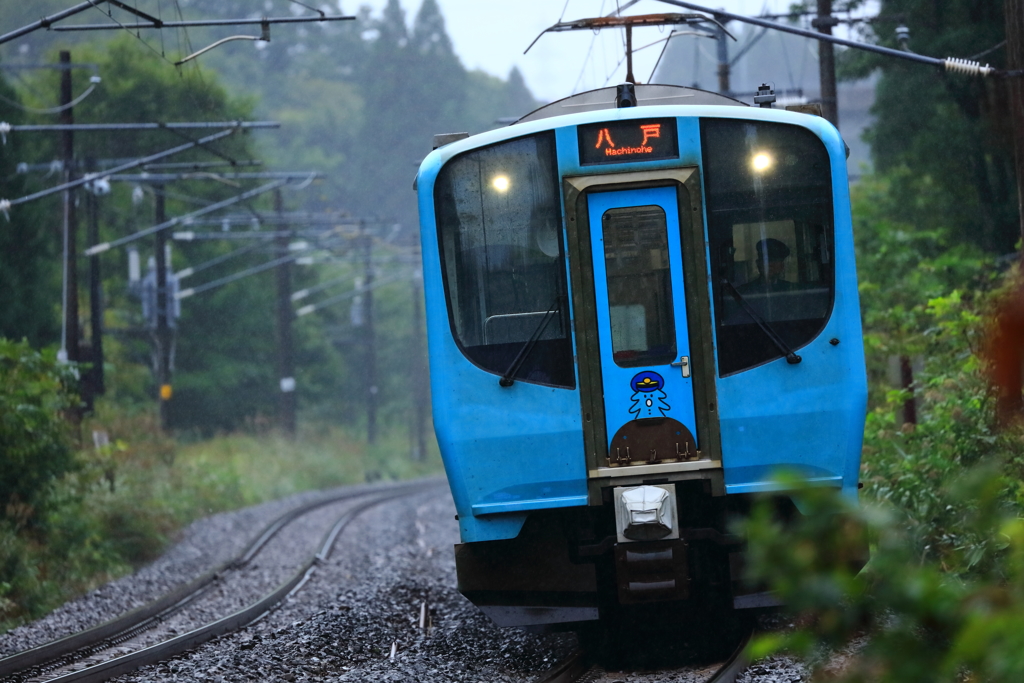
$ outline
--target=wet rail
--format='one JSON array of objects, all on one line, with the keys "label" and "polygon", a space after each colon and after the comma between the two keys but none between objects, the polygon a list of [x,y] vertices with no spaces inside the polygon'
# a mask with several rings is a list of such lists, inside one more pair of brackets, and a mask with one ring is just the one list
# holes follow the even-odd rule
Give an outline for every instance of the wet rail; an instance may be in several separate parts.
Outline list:
[{"label": "wet rail", "polygon": [[[576,649],[560,662],[536,679],[534,683],[600,683],[605,676],[604,670],[594,663],[592,658],[585,648],[580,647]],[[727,660],[723,662],[704,683],[734,683],[748,664],[745,654],[746,649],[755,631],[751,630],[744,637]],[[613,680],[620,680],[617,676]]]},{"label": "wet rail", "polygon": [[[381,504],[438,487],[441,481],[397,484],[370,490],[348,491],[311,501],[287,511],[268,524],[244,550],[232,559],[150,603],[97,626],[0,659],[0,681],[44,680],[48,683],[58,683],[102,681],[187,651],[206,641],[239,629],[260,619],[284,599],[301,589],[319,564],[328,559],[341,532],[360,515]],[[355,503],[343,511],[310,556],[284,581],[271,591],[243,608],[185,633],[150,646],[74,671],[46,675],[115,647],[148,630],[155,628],[217,586],[225,574],[242,569],[256,558],[262,549],[291,523],[323,507],[344,502]]]}]

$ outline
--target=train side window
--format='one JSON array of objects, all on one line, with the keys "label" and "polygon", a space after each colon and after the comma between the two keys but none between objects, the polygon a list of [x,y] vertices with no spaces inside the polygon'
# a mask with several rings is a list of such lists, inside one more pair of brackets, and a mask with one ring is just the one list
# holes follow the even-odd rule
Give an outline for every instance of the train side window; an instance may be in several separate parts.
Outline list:
[{"label": "train side window", "polygon": [[665,364],[675,359],[676,352],[669,264],[666,214],[659,205],[608,209],[602,216],[602,224],[613,356],[614,362],[621,367],[630,367]]},{"label": "train side window", "polygon": [[766,325],[794,350],[808,343],[821,332],[831,312],[834,298],[833,220],[831,170],[827,151],[820,139],[806,129],[786,124],[730,120],[706,119],[701,123],[718,350],[719,374],[724,377],[779,358],[785,355],[763,329]]},{"label": "train side window", "polygon": [[[474,150],[449,161],[439,173],[435,188],[435,205],[447,302],[453,335],[463,353],[480,368],[499,375],[507,372],[523,349],[530,349],[515,376],[515,380],[573,389],[575,380],[569,323],[554,134],[549,132]],[[536,336],[533,347],[525,346]]]}]

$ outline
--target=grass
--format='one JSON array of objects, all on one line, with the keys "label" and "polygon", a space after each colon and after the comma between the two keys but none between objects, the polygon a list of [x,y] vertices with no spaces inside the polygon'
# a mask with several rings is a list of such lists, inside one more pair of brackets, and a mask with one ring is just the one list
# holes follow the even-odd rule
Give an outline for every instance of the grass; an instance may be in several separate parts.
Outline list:
[{"label": "grass", "polygon": [[88,443],[94,430],[110,434],[110,444],[94,449],[92,442],[79,450],[79,467],[58,482],[46,508],[23,520],[0,518],[0,633],[40,616],[72,598],[135,569],[158,556],[190,522],[202,517],[283,497],[299,492],[381,479],[398,480],[441,473],[442,467],[436,444],[431,439],[426,458],[418,463],[411,459],[408,435],[403,427],[384,431],[373,446],[357,430],[334,426],[304,427],[294,440],[274,431],[222,435],[208,440],[182,443],[159,433],[150,412],[126,416],[100,407],[96,415],[82,425],[82,434]]}]

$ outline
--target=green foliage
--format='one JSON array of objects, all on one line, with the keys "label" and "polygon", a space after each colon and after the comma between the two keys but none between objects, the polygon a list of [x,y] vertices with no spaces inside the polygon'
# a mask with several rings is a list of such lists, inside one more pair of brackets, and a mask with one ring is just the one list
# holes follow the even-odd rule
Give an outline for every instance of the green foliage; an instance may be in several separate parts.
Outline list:
[{"label": "green foliage", "polygon": [[[16,339],[26,338],[37,348],[58,341],[60,332],[59,317],[55,302],[60,301],[59,236],[60,215],[55,202],[35,202],[9,211],[9,218],[0,216],[0,292],[5,293],[0,311],[0,336]],[[4,144],[0,145],[0,198],[11,199],[25,195],[32,190],[27,176],[16,172],[18,162],[32,158],[37,153],[38,141],[30,135],[8,133]],[[21,98],[0,75],[0,120],[15,125],[29,123],[27,115],[18,108]]]},{"label": "green foliage", "polygon": [[[268,139],[264,147],[275,162],[294,168],[316,168],[328,175],[320,195],[307,202],[307,208],[342,207],[356,215],[382,217],[405,226],[406,241],[416,234],[416,201],[410,185],[418,163],[430,151],[433,134],[460,131],[476,133],[496,127],[498,118],[520,116],[538,106],[515,68],[505,80],[464,68],[454,51],[436,0],[422,2],[410,24],[399,2],[390,0],[377,17],[362,8],[357,21],[311,27],[307,30],[274,29],[289,32],[288,40],[272,41],[255,55],[249,45],[227,46],[203,58],[204,68],[213,68],[227,84],[257,94],[259,116],[293,124],[279,136]],[[196,0],[186,3],[196,12],[218,17],[239,16],[249,12],[248,3]],[[267,14],[287,14],[291,7],[286,0],[270,0],[266,5]]]},{"label": "green foliage", "polygon": [[884,389],[889,358],[893,356],[919,357],[949,350],[958,344],[967,349],[976,349],[976,329],[968,326],[953,330],[948,320],[936,327],[936,311],[929,303],[952,293],[958,305],[962,298],[969,309],[977,292],[993,288],[997,273],[990,260],[976,246],[952,240],[950,224],[939,221],[927,228],[911,223],[913,212],[927,207],[932,195],[928,181],[921,181],[914,207],[902,206],[903,191],[892,188],[911,174],[905,167],[886,174],[869,174],[851,189],[855,242],[858,258],[859,292],[863,317],[865,345],[872,390],[872,406],[885,402]]},{"label": "green foliage", "polygon": [[[968,78],[900,60],[849,49],[839,57],[840,73],[849,77],[863,77],[877,69],[882,71],[873,108],[876,119],[866,137],[871,144],[876,170],[885,173],[902,169],[892,186],[897,205],[903,207],[899,220],[924,230],[942,227],[953,240],[977,245],[984,250],[1001,254],[1011,251],[1020,235],[1006,80]],[[878,21],[871,24],[864,38],[896,49],[895,27],[902,23],[911,29],[910,49],[934,57],[971,57],[998,45],[1004,39],[1003,2],[976,2],[972,0],[881,0]],[[1005,68],[1005,49],[995,49],[981,60]]]},{"label": "green foliage", "polygon": [[[807,658],[815,667],[815,680],[883,683],[917,681],[933,683],[973,680],[1010,683],[1024,677],[1024,522],[1006,505],[1004,477],[991,463],[962,472],[943,494],[944,499],[964,512],[959,526],[991,541],[998,553],[983,571],[973,564],[975,547],[968,543],[947,554],[941,564],[920,556],[924,529],[905,520],[897,508],[857,507],[827,489],[804,490],[800,494],[807,515],[788,529],[773,520],[766,501],[757,508],[746,528],[751,538],[752,580],[770,582],[804,626],[794,632],[763,637],[751,647],[755,657],[786,649]],[[874,549],[869,565],[860,575],[842,551],[858,542],[865,526],[871,525]],[[826,670],[831,649],[845,646],[867,633],[867,642],[840,671]],[[950,570],[972,568],[959,574]]]},{"label": "green foliage", "polygon": [[56,363],[54,352],[40,353],[32,350],[26,342],[15,343],[0,337],[0,472],[0,518],[21,524],[31,522],[37,513],[36,508],[46,504],[52,483],[75,467],[70,430],[64,420],[65,413],[78,406],[72,390],[74,379],[69,367]]},{"label": "green foliage", "polygon": [[[382,260],[404,261],[418,240],[415,197],[410,182],[435,133],[492,129],[498,118],[521,115],[537,106],[517,70],[505,80],[466,69],[455,55],[437,2],[423,2],[411,22],[396,1],[377,17],[361,9],[359,21],[273,27],[274,41],[255,47],[247,42],[229,43],[176,70],[172,61],[201,46],[196,33],[111,34],[38,32],[24,39],[12,62],[54,62],[57,49],[71,49],[74,63],[95,63],[103,82],[73,110],[76,122],[264,119],[280,121],[282,129],[229,137],[210,146],[212,153],[236,159],[261,158],[268,170],[317,170],[325,177],[301,193],[284,193],[285,209],[326,210],[382,219],[370,227],[379,238],[373,251]],[[277,406],[274,274],[268,271],[182,301],[169,420],[176,431],[207,436],[266,422]],[[56,199],[14,207],[11,229],[0,232],[0,289],[9,305],[0,308],[0,333],[40,344],[58,340],[61,235],[40,225],[60,226],[60,202]],[[304,417],[357,426],[365,417],[364,351],[359,330],[349,324],[349,306],[342,304],[297,321],[295,338],[299,406]],[[140,302],[128,293],[122,249],[103,254],[108,391],[127,406],[153,405],[157,389],[147,370],[152,366],[152,338],[140,315]],[[375,291],[381,418],[385,428],[405,422],[413,409],[409,370],[416,350],[425,348],[421,333],[410,330],[410,285],[401,280]],[[16,134],[0,151],[0,179],[7,179],[0,196],[16,197],[53,183],[43,172],[16,175],[15,163],[56,159],[58,136]],[[132,202],[133,185],[113,182],[111,194],[100,198],[100,240],[119,238],[153,224],[156,189],[146,184],[141,203]],[[124,158],[160,151],[184,141],[166,130],[149,132],[75,133],[78,159]],[[164,186],[167,217],[177,216],[257,185],[217,183],[205,178]],[[17,71],[18,95],[33,107],[53,106],[58,88],[58,71]],[[227,18],[251,15],[251,2],[241,0],[183,0],[176,6],[185,18]],[[232,251],[240,242],[174,243],[172,270],[194,266]],[[292,270],[296,289],[347,275],[347,281],[328,293],[340,293],[360,272],[343,265]],[[200,272],[182,286],[192,286],[263,263],[271,257],[263,249]],[[64,8],[59,0],[39,0],[30,11],[13,8],[0,16],[0,33]],[[0,121],[51,123],[52,117],[22,115],[0,103]],[[260,7],[267,15],[287,15],[297,7],[286,0],[271,0]],[[74,70],[72,91],[77,95],[87,88],[90,70]],[[209,151],[183,153],[170,161],[217,159]],[[269,195],[238,206],[265,211],[270,207]],[[152,252],[152,238],[138,241],[143,267]],[[80,311],[88,311],[83,277],[80,283]],[[84,212],[80,212],[79,248],[83,243]]]},{"label": "green foliage", "polygon": [[[891,180],[894,172],[865,179],[854,191],[854,217],[868,365],[872,375],[872,399],[865,432],[862,470],[864,508],[823,489],[800,491],[802,515],[793,526],[782,527],[764,503],[746,526],[751,540],[751,580],[766,582],[781,594],[801,626],[793,633],[765,636],[753,649],[760,656],[784,647],[809,659],[816,667],[816,680],[867,681],[1015,681],[1024,673],[1020,635],[1024,601],[1021,522],[1023,509],[1024,441],[1020,430],[996,430],[995,398],[979,356],[992,303],[1005,296],[993,264],[974,247],[949,239],[945,224],[926,232],[891,218],[902,210]],[[892,354],[916,357],[914,382],[910,390],[886,387],[884,367]],[[871,529],[872,557],[860,575],[844,552],[858,543],[865,527]],[[830,654],[866,635],[865,643],[840,672],[829,666]],[[916,402],[917,424],[903,424],[903,406],[908,399]],[[1013,292],[1013,273],[1004,288]]]},{"label": "green foliage", "polygon": [[337,428],[305,429],[295,441],[273,432],[240,433],[181,446],[159,432],[152,410],[134,414],[101,401],[94,416],[84,423],[84,429],[108,431],[111,445],[79,453],[80,467],[54,484],[48,510],[31,532],[0,518],[0,632],[40,615],[70,598],[154,559],[186,524],[207,515],[279,498],[301,491],[380,479],[403,479],[438,473],[442,468],[435,443],[421,463],[408,460],[404,435],[391,433],[369,447],[357,433]]}]

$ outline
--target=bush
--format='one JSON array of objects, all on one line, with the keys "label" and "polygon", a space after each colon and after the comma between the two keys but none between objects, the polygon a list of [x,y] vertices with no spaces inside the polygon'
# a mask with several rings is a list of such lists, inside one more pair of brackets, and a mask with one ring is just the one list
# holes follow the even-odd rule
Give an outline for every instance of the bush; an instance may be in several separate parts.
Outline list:
[{"label": "bush", "polygon": [[[990,464],[974,466],[960,475],[959,482],[943,492],[944,499],[957,509],[967,511],[961,522],[967,537],[985,539],[995,547],[983,569],[976,565],[973,543],[952,549],[941,562],[929,561],[917,552],[923,542],[922,527],[892,506],[868,505],[860,509],[830,489],[805,490],[800,494],[806,516],[786,529],[772,519],[772,507],[764,500],[744,528],[751,541],[750,580],[768,582],[786,603],[802,627],[792,633],[761,636],[751,645],[754,658],[787,649],[811,662],[815,680],[884,683],[936,683],[981,680],[993,683],[1024,681],[1024,522],[1005,503],[1005,481],[1001,471]],[[844,557],[843,549],[853,546],[866,525],[872,529],[874,552],[866,569],[858,575]],[[826,670],[832,650],[850,645],[866,633],[868,640],[840,672]]]},{"label": "bush", "polygon": [[[744,528],[750,539],[750,580],[768,583],[783,598],[799,626],[793,633],[762,636],[752,648],[758,657],[783,648],[810,659],[816,681],[1024,681],[1024,425],[998,429],[995,390],[989,385],[983,351],[991,332],[986,320],[1006,296],[1020,296],[1019,275],[999,276],[995,260],[954,241],[943,226],[921,227],[894,222],[892,177],[870,177],[854,191],[854,213],[867,359],[872,387],[862,457],[863,508],[825,489],[801,491],[801,510],[807,514],[785,529],[772,518],[767,502],[757,508]],[[893,355],[916,359],[913,384],[908,388],[886,388],[885,368]],[[843,551],[858,541],[852,535],[869,527],[873,557],[859,575],[843,558]],[[825,671],[831,652],[856,642],[864,644],[841,671]],[[917,422],[904,424],[904,404],[915,401]]]},{"label": "bush", "polygon": [[0,516],[17,525],[26,524],[38,518],[39,509],[45,506],[54,481],[75,468],[76,463],[66,416],[79,403],[72,390],[75,380],[69,366],[57,364],[53,352],[40,353],[31,349],[27,342],[13,342],[0,338],[0,472]]}]

